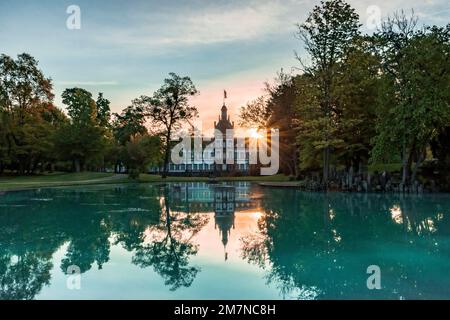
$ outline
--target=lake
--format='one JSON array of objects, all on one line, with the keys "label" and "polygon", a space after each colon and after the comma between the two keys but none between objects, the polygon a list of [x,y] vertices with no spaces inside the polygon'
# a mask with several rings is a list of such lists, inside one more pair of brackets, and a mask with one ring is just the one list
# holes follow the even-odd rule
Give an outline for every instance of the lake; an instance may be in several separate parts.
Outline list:
[{"label": "lake", "polygon": [[[0,194],[0,299],[355,299],[450,299],[450,196],[446,194],[400,195],[383,194],[309,193],[291,189],[266,188],[247,182],[239,182],[217,185],[198,182],[186,183],[106,185],[51,188]],[[380,284],[380,289],[368,287],[368,282]]]}]

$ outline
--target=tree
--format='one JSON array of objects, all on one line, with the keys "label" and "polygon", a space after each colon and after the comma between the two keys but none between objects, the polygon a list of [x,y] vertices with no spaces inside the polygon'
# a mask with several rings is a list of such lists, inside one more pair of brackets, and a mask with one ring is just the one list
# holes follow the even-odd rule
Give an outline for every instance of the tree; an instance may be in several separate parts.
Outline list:
[{"label": "tree", "polygon": [[321,1],[320,5],[315,7],[303,24],[299,24],[297,36],[303,41],[305,48],[311,59],[311,66],[307,67],[300,61],[304,65],[305,72],[315,76],[311,78],[315,81],[318,88],[318,99],[321,117],[316,126],[319,130],[323,131],[321,143],[316,145],[323,149],[323,183],[327,186],[328,180],[331,148],[335,146],[333,142],[334,141],[333,134],[335,130],[335,120],[338,114],[336,107],[336,98],[333,94],[333,88],[335,84],[336,72],[337,65],[342,59],[353,38],[359,35],[359,16],[351,6],[342,0],[331,0],[329,1]]},{"label": "tree", "polygon": [[[337,127],[335,126],[326,128],[329,121],[322,111],[320,104],[320,88],[316,85],[317,80],[312,74],[303,74],[295,78],[295,84],[297,92],[296,102],[297,116],[296,123],[298,132],[297,137],[297,143],[299,147],[299,167],[301,171],[309,172],[319,170],[321,167],[320,161],[323,165],[323,158],[324,148],[328,145],[339,146],[343,141],[337,138]],[[333,137],[333,140],[329,137]]]},{"label": "tree", "polygon": [[52,92],[52,84],[50,78],[46,78],[38,67],[38,61],[30,55],[26,53],[22,53],[14,60],[8,56],[3,54],[0,57],[0,83],[3,108],[7,111],[13,112],[15,116],[19,118],[19,124],[21,124],[28,110],[39,103],[46,102],[51,102],[54,96]]},{"label": "tree", "polygon": [[279,146],[280,168],[281,172],[297,177],[298,173],[298,146],[296,142],[297,130],[297,125],[296,120],[298,115],[296,110],[295,101],[297,94],[297,89],[295,86],[294,77],[286,74],[281,70],[276,79],[274,85],[266,84],[266,90],[269,94],[267,102],[267,106],[270,116],[267,122],[268,128],[277,128],[279,131]]},{"label": "tree", "polygon": [[372,147],[371,142],[375,135],[376,117],[377,106],[380,88],[380,78],[379,74],[380,66],[380,59],[372,53],[373,38],[366,36],[364,37],[356,37],[343,58],[337,69],[334,93],[339,111],[338,128],[337,136],[342,140],[342,146],[336,150],[337,159],[343,163],[347,169],[352,168],[361,172],[361,165],[368,163]]},{"label": "tree", "polygon": [[142,105],[134,102],[132,105],[126,108],[119,114],[114,114],[113,128],[114,136],[117,141],[120,145],[124,145],[134,137],[138,135],[143,135],[149,133],[145,125],[146,120],[145,117],[145,110]]},{"label": "tree", "polygon": [[96,103],[97,111],[97,118],[99,122],[99,125],[103,127],[108,127],[110,124],[111,115],[110,106],[110,101],[107,99],[103,97],[103,93],[99,93]]},{"label": "tree", "polygon": [[159,136],[142,135],[133,137],[125,146],[126,150],[125,163],[130,174],[131,178],[138,178],[140,173],[145,171],[149,165],[156,165],[160,162],[161,156],[161,141]]},{"label": "tree", "polygon": [[[8,163],[11,168],[16,168],[22,175],[26,170],[30,171],[31,160],[30,149],[36,146],[34,144],[30,145],[29,142],[33,140],[36,132],[33,128],[40,127],[37,123],[32,122],[40,116],[34,113],[43,105],[51,105],[53,98],[51,79],[45,77],[42,72],[38,67],[38,61],[28,54],[24,53],[19,55],[16,60],[4,54],[0,56],[0,137],[2,144],[0,151],[0,163]],[[2,170],[3,164],[0,164],[0,170]],[[43,137],[48,136],[44,132]]]},{"label": "tree", "polygon": [[170,73],[169,78],[165,79],[162,87],[156,91],[152,97],[142,96],[134,101],[133,103],[144,107],[147,115],[150,119],[154,127],[160,128],[164,141],[163,149],[164,155],[164,161],[163,178],[167,177],[167,172],[169,161],[172,134],[179,129],[184,122],[191,120],[197,116],[198,112],[196,107],[189,104],[189,99],[198,93],[197,89],[189,77],[180,77],[174,73]]},{"label": "tree", "polygon": [[247,103],[246,106],[242,106],[240,109],[240,116],[239,125],[243,127],[249,128],[264,129],[267,127],[267,123],[269,118],[271,114],[268,109],[266,100],[264,96],[260,96],[254,100]]},{"label": "tree", "polygon": [[266,83],[265,86],[266,95],[261,96],[254,100],[247,103],[247,105],[240,108],[240,120],[239,124],[243,127],[261,129],[275,128],[279,130],[279,143],[280,171],[289,175],[297,176],[297,168],[298,156],[296,140],[296,110],[295,106],[296,90],[293,77],[285,73],[281,70],[275,79],[274,84]]},{"label": "tree", "polygon": [[145,125],[146,121],[145,112],[144,108],[140,104],[133,103],[132,105],[127,107],[120,114],[114,113],[111,127],[113,134],[114,140],[107,154],[107,160],[114,165],[116,173],[122,165],[129,163],[129,159],[126,145],[131,142],[137,142],[137,138],[148,135],[148,131]]},{"label": "tree", "polygon": [[86,165],[89,163],[95,166],[102,164],[108,141],[108,134],[107,129],[101,126],[101,120],[97,119],[98,112],[96,104],[92,98],[92,94],[84,89],[76,88],[71,88],[64,91],[62,95],[63,103],[67,105],[67,111],[71,122],[63,126],[59,132],[57,142],[59,152],[61,157],[73,161],[73,167],[76,172],[86,169]]},{"label": "tree", "polygon": [[437,134],[431,143],[431,148],[433,155],[438,161],[437,166],[439,170],[439,174],[440,186],[445,188],[446,191],[450,190],[450,175],[448,174],[450,171],[450,125]]},{"label": "tree", "polygon": [[[402,185],[413,183],[416,179],[418,169],[424,158],[426,148],[438,133],[448,125],[450,117],[449,103],[450,99],[450,93],[448,89],[450,82],[450,25],[444,28],[428,27],[421,30],[416,29],[417,19],[414,15],[407,17],[403,12],[396,14],[385,22],[382,29],[377,35],[379,42],[378,51],[383,58],[383,72],[384,90],[379,108],[377,126],[377,135],[374,140],[374,147],[372,154],[374,161],[384,161],[385,153],[400,153],[402,160]],[[416,164],[413,171],[411,165]]]}]

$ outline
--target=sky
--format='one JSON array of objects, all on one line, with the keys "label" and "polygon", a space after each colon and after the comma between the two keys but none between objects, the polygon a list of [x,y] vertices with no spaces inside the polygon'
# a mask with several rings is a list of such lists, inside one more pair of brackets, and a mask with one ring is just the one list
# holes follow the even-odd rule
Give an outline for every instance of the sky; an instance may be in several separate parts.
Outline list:
[{"label": "sky", "polygon": [[[295,37],[296,23],[303,22],[318,0],[209,0],[180,0],[176,1],[134,0],[123,1],[109,0],[0,0],[0,52],[14,57],[25,51],[36,58],[45,75],[53,80],[56,105],[63,108],[61,93],[67,87],[81,87],[91,91],[95,97],[100,91],[110,100],[113,112],[119,112],[140,95],[152,95],[161,85],[170,72],[190,77],[200,93],[190,102],[197,106],[205,129],[209,129],[217,118],[223,101],[223,89],[228,93],[227,103],[232,120],[237,122],[239,108],[264,93],[264,82],[272,82],[278,70],[296,73],[298,65],[294,52],[304,55],[301,42]],[[446,0],[353,0],[348,2],[359,12],[363,32],[372,32],[374,17],[385,17],[400,9],[410,10],[414,9],[422,24],[444,25],[450,21],[450,3]],[[68,29],[66,23],[71,14],[66,12],[69,5],[77,5],[80,9],[80,29]]]}]

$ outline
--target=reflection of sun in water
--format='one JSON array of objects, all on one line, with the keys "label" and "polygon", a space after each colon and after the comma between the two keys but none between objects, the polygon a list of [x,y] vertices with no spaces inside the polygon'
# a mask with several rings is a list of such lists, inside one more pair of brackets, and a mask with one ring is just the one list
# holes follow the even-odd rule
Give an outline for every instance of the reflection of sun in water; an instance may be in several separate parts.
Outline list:
[{"label": "reflection of sun in water", "polygon": [[259,219],[262,215],[263,214],[259,211],[255,211],[257,212],[251,212],[250,215],[257,220],[259,220]]},{"label": "reflection of sun in water", "polygon": [[401,210],[399,206],[395,206],[390,209],[391,215],[393,221],[398,224],[402,224],[403,222],[402,214]]}]

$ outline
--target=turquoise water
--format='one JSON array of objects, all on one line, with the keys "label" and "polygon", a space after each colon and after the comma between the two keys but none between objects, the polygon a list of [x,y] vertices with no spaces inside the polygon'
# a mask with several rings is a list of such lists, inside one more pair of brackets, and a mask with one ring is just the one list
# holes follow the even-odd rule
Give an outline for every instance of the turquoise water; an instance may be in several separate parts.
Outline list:
[{"label": "turquoise water", "polygon": [[[5,193],[0,195],[0,299],[309,299],[403,299],[450,298],[450,196],[445,194],[414,196],[329,193],[303,193],[296,190],[263,188],[246,182],[239,182],[224,187],[198,183],[120,185],[71,187]],[[381,290],[367,288],[367,268],[372,265],[379,266]]]}]

